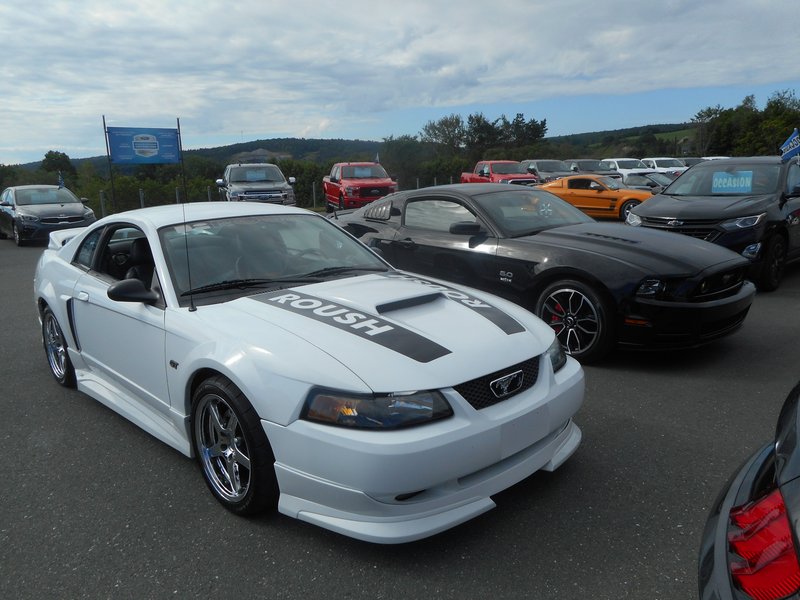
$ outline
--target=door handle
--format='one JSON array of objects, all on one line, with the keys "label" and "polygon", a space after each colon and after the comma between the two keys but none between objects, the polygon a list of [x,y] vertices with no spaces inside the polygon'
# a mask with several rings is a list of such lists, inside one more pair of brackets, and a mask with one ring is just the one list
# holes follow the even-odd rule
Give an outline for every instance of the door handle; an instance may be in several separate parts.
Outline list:
[{"label": "door handle", "polygon": [[77,299],[84,302],[88,302],[89,298],[89,296],[88,292],[83,291],[79,291],[76,297]]},{"label": "door handle", "polygon": [[415,247],[416,247],[416,243],[412,240],[409,238],[407,238],[402,240],[398,240],[396,243],[402,247],[407,249],[411,249]]}]

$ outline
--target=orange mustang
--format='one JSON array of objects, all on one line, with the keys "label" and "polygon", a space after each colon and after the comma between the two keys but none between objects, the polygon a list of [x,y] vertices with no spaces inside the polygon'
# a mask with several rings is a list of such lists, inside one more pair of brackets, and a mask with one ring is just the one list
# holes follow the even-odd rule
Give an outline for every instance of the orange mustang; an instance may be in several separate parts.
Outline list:
[{"label": "orange mustang", "polygon": [[619,219],[624,221],[632,208],[652,196],[651,192],[622,187],[619,181],[606,176],[585,174],[563,177],[555,181],[538,186],[561,198],[587,214],[594,217]]}]

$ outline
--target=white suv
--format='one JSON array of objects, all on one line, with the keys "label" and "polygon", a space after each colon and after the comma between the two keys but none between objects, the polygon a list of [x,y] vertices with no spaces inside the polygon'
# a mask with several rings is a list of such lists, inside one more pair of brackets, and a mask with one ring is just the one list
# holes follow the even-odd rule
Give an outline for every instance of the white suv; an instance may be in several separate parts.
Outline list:
[{"label": "white suv", "polygon": [[668,174],[666,175],[677,176],[684,172],[688,167],[682,163],[679,159],[668,157],[654,157],[650,158],[644,158],[640,160],[653,171]]}]

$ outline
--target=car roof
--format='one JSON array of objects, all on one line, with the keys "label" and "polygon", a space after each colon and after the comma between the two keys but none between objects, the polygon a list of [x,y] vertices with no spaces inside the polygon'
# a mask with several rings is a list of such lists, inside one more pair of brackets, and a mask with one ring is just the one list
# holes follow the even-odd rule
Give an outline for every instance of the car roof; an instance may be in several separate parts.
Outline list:
[{"label": "car roof", "polygon": [[34,189],[56,189],[63,186],[54,185],[50,184],[30,184],[28,185],[9,186],[9,187],[5,189],[19,190]]},{"label": "car roof", "polygon": [[702,163],[704,166],[711,165],[715,168],[719,168],[726,164],[780,164],[784,162],[780,156],[774,155],[772,156],[760,156],[738,157],[710,160],[702,161],[704,162],[694,166],[697,166]]},{"label": "car roof", "polygon": [[129,220],[147,223],[155,229],[184,222],[231,217],[282,214],[315,214],[310,211],[296,207],[254,202],[193,202],[182,204],[174,204],[137,209],[114,214],[102,219],[97,223],[115,222]]}]

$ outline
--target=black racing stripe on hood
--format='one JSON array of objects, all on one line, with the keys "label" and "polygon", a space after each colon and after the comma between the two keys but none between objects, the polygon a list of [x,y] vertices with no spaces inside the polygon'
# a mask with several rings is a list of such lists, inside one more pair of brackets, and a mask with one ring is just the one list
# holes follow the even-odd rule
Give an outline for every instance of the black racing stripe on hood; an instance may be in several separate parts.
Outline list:
[{"label": "black racing stripe on hood", "polygon": [[461,290],[419,277],[396,272],[388,272],[379,274],[384,277],[416,282],[427,286],[442,293],[446,298],[460,303],[476,312],[497,326],[505,333],[509,335],[526,331],[525,327],[508,314],[484,301],[468,294]]},{"label": "black racing stripe on hood", "polygon": [[378,316],[362,313],[336,303],[292,290],[293,291],[277,291],[251,296],[251,299],[309,318],[347,332],[384,347],[419,362],[428,363],[452,352],[433,341]]}]

